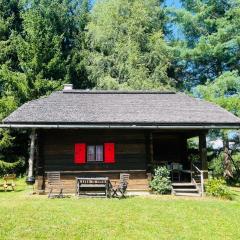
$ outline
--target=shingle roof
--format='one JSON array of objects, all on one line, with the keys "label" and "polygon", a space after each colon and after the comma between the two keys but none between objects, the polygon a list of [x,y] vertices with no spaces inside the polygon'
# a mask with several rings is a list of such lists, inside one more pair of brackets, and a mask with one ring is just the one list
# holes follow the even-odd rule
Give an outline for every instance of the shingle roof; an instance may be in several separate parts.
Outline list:
[{"label": "shingle roof", "polygon": [[72,90],[70,91],[61,91],[52,93],[50,96],[31,101],[23,105],[2,121],[5,124],[66,124],[71,125],[80,124],[119,124],[154,125],[165,125],[169,126],[180,125],[222,125],[240,127],[240,119],[222,108],[211,103],[190,97],[182,93],[165,92],[167,93],[153,91],[149,92],[139,91],[132,92],[110,91],[84,91]]}]

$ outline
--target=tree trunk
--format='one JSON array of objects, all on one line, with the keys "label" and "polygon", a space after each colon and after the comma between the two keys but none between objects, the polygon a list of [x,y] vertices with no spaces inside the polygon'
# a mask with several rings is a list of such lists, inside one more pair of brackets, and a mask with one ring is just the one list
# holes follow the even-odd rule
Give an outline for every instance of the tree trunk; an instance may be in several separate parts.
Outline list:
[{"label": "tree trunk", "polygon": [[229,144],[228,137],[226,136],[224,136],[224,163],[223,161],[224,169],[224,177],[228,179],[233,177],[232,167],[231,160],[229,156]]}]

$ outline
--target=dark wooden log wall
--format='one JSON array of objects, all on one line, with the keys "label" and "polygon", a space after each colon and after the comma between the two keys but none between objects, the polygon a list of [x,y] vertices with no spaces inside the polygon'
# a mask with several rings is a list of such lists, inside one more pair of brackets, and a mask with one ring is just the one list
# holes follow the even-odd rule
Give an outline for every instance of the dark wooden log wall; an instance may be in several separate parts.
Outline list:
[{"label": "dark wooden log wall", "polygon": [[[187,131],[181,132],[153,132],[150,130],[109,130],[98,130],[94,129],[90,130],[74,130],[53,129],[49,130],[42,130],[38,132],[39,157],[38,170],[38,175],[43,175],[44,171],[84,171],[113,170],[146,170],[149,163],[153,161],[156,162],[166,161],[171,162],[182,162],[188,169],[187,158],[187,137],[194,135],[194,131],[187,134]],[[98,144],[102,144],[106,142],[111,142],[115,143],[115,150],[116,162],[112,164],[100,163],[96,163],[74,164],[74,147],[75,143]]]},{"label": "dark wooden log wall", "polygon": [[186,138],[184,135],[180,134],[154,133],[156,134],[153,134],[153,161],[156,162],[162,162],[166,161],[171,162],[182,162],[182,163],[187,159],[186,154],[187,148],[186,150],[187,145]]},{"label": "dark wooden log wall", "polygon": [[[62,171],[62,177],[70,192],[74,191],[75,181],[74,177],[86,171],[88,176],[90,171],[99,171],[99,174],[108,176],[112,179],[119,179],[119,173],[125,170],[130,170],[131,176],[129,186],[130,189],[148,189],[148,184],[146,172],[151,169],[152,163],[164,161],[171,162],[182,162],[185,169],[189,169],[190,165],[187,161],[187,138],[198,134],[197,132],[185,131],[179,132],[167,131],[159,132],[148,130],[98,130],[94,129],[90,130],[74,130],[53,129],[49,130],[38,130],[37,144],[38,146],[37,163],[38,189],[45,189],[45,171]],[[75,143],[97,144],[102,144],[106,142],[111,142],[115,143],[115,156],[116,162],[112,164],[100,163],[96,163],[74,164],[74,147]]]},{"label": "dark wooden log wall", "polygon": [[[40,147],[39,152],[40,163],[38,167],[41,170],[44,164],[44,171],[62,171],[105,170],[146,170],[146,155],[145,136],[144,132],[139,131],[109,130],[43,130],[38,134]],[[74,147],[75,143],[98,144],[102,144],[106,142],[111,142],[115,143],[115,156],[116,162],[112,164],[100,163],[96,163],[74,164]]]}]

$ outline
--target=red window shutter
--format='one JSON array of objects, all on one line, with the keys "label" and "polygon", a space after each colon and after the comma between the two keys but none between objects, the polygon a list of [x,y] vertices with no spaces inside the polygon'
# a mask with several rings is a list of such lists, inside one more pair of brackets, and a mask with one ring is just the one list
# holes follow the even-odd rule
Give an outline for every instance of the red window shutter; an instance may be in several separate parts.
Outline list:
[{"label": "red window shutter", "polygon": [[104,162],[107,163],[115,163],[115,148],[114,143],[105,143],[104,146]]},{"label": "red window shutter", "polygon": [[74,163],[78,164],[82,164],[86,162],[86,144],[84,143],[78,143],[76,144],[75,145],[75,154]]}]

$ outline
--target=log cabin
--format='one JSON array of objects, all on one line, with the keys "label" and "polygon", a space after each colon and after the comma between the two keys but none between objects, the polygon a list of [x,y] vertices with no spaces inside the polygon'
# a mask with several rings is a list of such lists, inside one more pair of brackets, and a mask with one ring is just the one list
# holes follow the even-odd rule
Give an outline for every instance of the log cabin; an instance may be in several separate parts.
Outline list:
[{"label": "log cabin", "polygon": [[129,190],[134,191],[148,191],[151,175],[155,166],[166,165],[172,172],[171,176],[173,183],[173,187],[181,183],[186,183],[181,187],[186,189],[186,184],[196,184],[193,175],[193,165],[190,156],[191,152],[188,148],[188,140],[192,138],[198,138],[198,148],[194,150],[199,159],[194,166],[200,174],[203,185],[203,179],[207,177],[208,163],[207,165],[206,135],[210,129],[240,129],[240,119],[215,104],[188,96],[183,93],[151,91],[117,91],[79,90],[73,89],[71,84],[65,84],[63,90],[54,92],[50,95],[24,104],[2,121],[1,127],[14,128],[26,128],[31,130],[31,143],[29,163],[29,176],[35,176],[39,193],[47,190],[46,172],[53,171],[60,171],[64,184],[64,192],[75,193],[75,176],[107,176],[111,179],[119,179],[119,173],[130,173]]}]

